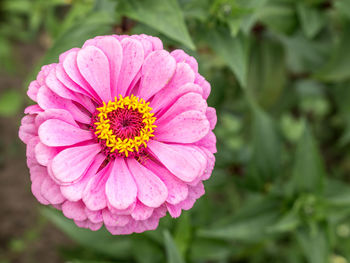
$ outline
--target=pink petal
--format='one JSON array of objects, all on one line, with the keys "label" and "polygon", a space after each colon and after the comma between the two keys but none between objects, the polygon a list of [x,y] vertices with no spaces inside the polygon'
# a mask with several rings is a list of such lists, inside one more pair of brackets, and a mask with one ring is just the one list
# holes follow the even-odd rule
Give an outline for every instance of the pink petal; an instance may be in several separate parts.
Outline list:
[{"label": "pink petal", "polygon": [[203,147],[204,147],[213,153],[215,153],[217,152],[216,145],[216,138],[215,134],[211,131],[209,133],[200,140],[194,144]]},{"label": "pink petal", "polygon": [[40,142],[36,145],[35,150],[35,156],[39,164],[46,166],[48,165],[49,161],[51,161],[57,153],[58,152],[57,149],[49,147]]},{"label": "pink petal", "polygon": [[40,87],[40,84],[35,80],[33,81],[29,84],[29,85],[27,93],[28,97],[32,99],[32,100],[36,102],[37,100],[37,94]]},{"label": "pink petal", "polygon": [[143,63],[144,59],[144,51],[141,43],[138,41],[131,38],[125,38],[121,42],[123,49],[123,61],[121,69],[121,73],[119,77],[118,86],[117,92],[113,93],[113,96],[117,96],[120,94],[124,97],[132,81],[136,75],[139,71]]},{"label": "pink petal", "polygon": [[61,194],[59,186],[47,175],[48,176],[45,176],[44,180],[41,186],[41,193],[44,198],[49,201],[50,204],[59,204],[63,202],[64,202],[65,198]]},{"label": "pink petal", "polygon": [[153,212],[154,209],[150,207],[146,206],[140,202],[137,202],[135,207],[131,214],[132,218],[136,220],[145,220],[152,216]]},{"label": "pink petal", "polygon": [[95,158],[95,156],[101,151],[100,144],[91,144],[91,145],[72,147],[73,148],[68,148],[62,151],[54,158],[52,162],[52,166],[53,176],[59,181],[63,183],[71,183],[77,180],[84,174]]},{"label": "pink petal", "polygon": [[165,88],[164,90],[166,89],[166,91],[161,90],[161,91],[156,94],[152,100],[150,106],[153,110],[153,112],[157,112],[162,109],[171,106],[175,100],[187,93],[192,92],[202,94],[203,91],[201,87],[197,85],[192,83],[188,83],[176,89],[172,89]]},{"label": "pink petal", "polygon": [[113,227],[117,226],[122,227],[126,225],[130,220],[130,216],[120,215],[115,215],[111,213],[110,212],[109,210],[105,209],[102,212],[104,222],[106,226],[113,226]]},{"label": "pink petal", "polygon": [[83,192],[82,199],[85,204],[87,208],[93,211],[101,210],[107,206],[107,201],[105,191],[105,185],[109,175],[110,168],[110,164],[108,164],[108,165],[98,172],[95,176],[91,176],[91,177],[88,183]]},{"label": "pink petal", "polygon": [[156,114],[157,118],[157,123],[163,122],[164,121],[166,122],[168,118],[173,118],[174,116],[186,111],[193,110],[200,111],[198,112],[206,113],[207,108],[207,104],[200,94],[192,92],[188,93],[187,93],[179,98],[175,103],[171,105],[169,109],[159,117]]},{"label": "pink petal", "polygon": [[35,105],[31,105],[25,108],[24,113],[27,114],[36,114],[44,111],[36,104]]},{"label": "pink petal", "polygon": [[106,192],[107,198],[109,202],[114,208],[119,209],[125,209],[129,207],[129,206],[136,201],[137,192],[137,188],[133,178],[123,158],[115,159],[111,170],[110,175],[106,183]]},{"label": "pink petal", "polygon": [[73,117],[67,110],[61,109],[48,109],[43,112],[38,114],[35,120],[35,124],[37,128],[38,127],[47,120],[52,119],[56,119],[61,120],[72,125],[76,127],[79,127],[75,121]]},{"label": "pink petal", "polygon": [[118,80],[123,73],[121,72],[122,64],[123,63],[124,63],[125,58],[123,54],[123,50],[121,45],[118,40],[111,36],[105,36],[100,39],[96,40],[95,46],[102,50],[103,52],[107,57],[109,62],[110,68],[110,76],[111,92],[111,96],[114,97],[117,93],[118,88],[119,90],[118,81]]},{"label": "pink petal", "polygon": [[80,201],[81,202],[73,202],[67,201],[62,204],[62,211],[64,215],[68,218],[80,221],[87,219],[84,208],[85,208],[84,204]]},{"label": "pink petal", "polygon": [[[80,89],[84,90],[87,95],[88,93],[90,97],[95,99],[98,100],[97,94],[96,93],[93,89],[86,81],[81,74],[78,68],[77,63],[77,56],[78,52],[70,52],[65,58],[62,64],[63,66],[64,72],[68,75],[71,80],[76,83]],[[59,72],[58,71],[58,76],[61,81],[66,84],[65,82],[61,80]],[[68,87],[73,89],[74,85],[70,86],[66,85]],[[64,75],[61,76],[64,77]]]},{"label": "pink petal", "polygon": [[99,223],[103,222],[102,210],[94,211],[89,210],[86,206],[85,208],[85,213],[90,221],[93,223]]},{"label": "pink petal", "polygon": [[68,89],[57,79],[56,74],[56,70],[54,67],[50,72],[45,80],[46,85],[55,93],[61,97],[66,99],[73,100],[75,99],[75,97],[73,93]]},{"label": "pink petal", "polygon": [[165,168],[163,166],[159,165],[152,161],[147,161],[145,165],[148,168],[152,171],[163,181],[166,186],[168,190],[168,196],[166,200],[166,202],[173,204],[177,204],[186,199],[186,198],[188,194],[188,189],[187,184],[183,182],[176,177],[172,174]]},{"label": "pink petal", "polygon": [[187,111],[175,116],[172,120],[171,118],[167,123],[161,123],[157,128],[155,134],[157,140],[166,142],[187,143],[192,143],[198,141],[202,138],[209,132],[210,126],[209,122],[204,114],[198,111]]},{"label": "pink petal", "polygon": [[167,208],[171,217],[176,218],[180,216],[182,211],[181,206],[179,205],[174,205],[166,203],[167,207]]},{"label": "pink petal", "polygon": [[172,51],[170,54],[175,58],[177,63],[185,62],[186,63],[191,67],[193,71],[197,73],[198,71],[198,64],[195,58],[186,54],[183,50],[179,49]]},{"label": "pink petal", "polygon": [[[77,93],[93,98],[93,97],[89,91],[87,91],[86,87],[85,89],[81,87],[75,82],[70,78],[63,67],[63,63],[62,65],[61,63],[57,65],[56,70],[56,76],[59,81],[68,89],[77,94]],[[77,74],[79,73],[80,75],[79,71]]]},{"label": "pink petal", "polygon": [[91,118],[87,115],[81,111],[69,100],[60,97],[49,89],[47,87],[43,86],[39,91],[37,97],[39,106],[45,110],[52,109],[62,109],[66,110],[70,112],[74,118],[76,120],[82,123],[90,124],[91,120]]},{"label": "pink petal", "polygon": [[[175,71],[176,65],[175,59],[169,55],[168,51],[162,50],[158,50],[160,51],[155,51],[150,54],[145,60],[143,64],[142,69],[141,87],[138,95],[146,101],[159,91],[166,85],[173,75]],[[154,73],[157,72],[157,74]]]},{"label": "pink petal", "polygon": [[201,86],[203,90],[203,98],[206,99],[209,97],[211,91],[211,87],[208,81],[206,81],[204,77],[197,73],[196,76],[195,83]]},{"label": "pink petal", "polygon": [[163,203],[164,203],[168,195],[167,189],[164,183],[152,172],[134,159],[127,159],[129,168],[135,180],[138,189],[137,196],[140,201],[147,206],[152,207],[159,207]]},{"label": "pink petal", "polygon": [[80,180],[75,183],[68,185],[64,185],[60,187],[63,196],[65,196],[68,200],[73,201],[77,201],[81,199],[82,199],[83,192],[88,183],[91,178],[92,177],[96,176],[96,174],[105,159],[105,158],[104,154],[98,154],[86,173]]},{"label": "pink petal", "polygon": [[79,143],[85,141],[90,140],[94,138],[93,132],[88,130],[84,130],[71,125],[63,121],[55,119],[50,119],[41,124],[38,131],[39,137],[42,143],[48,146],[54,147],[63,146],[67,146]]},{"label": "pink petal", "polygon": [[173,174],[181,180],[186,182],[190,182],[194,180],[203,173],[206,166],[206,160],[204,159],[202,154],[192,147],[188,146],[173,144],[175,145],[166,144],[152,140],[148,142],[148,147],[152,152],[157,159]]},{"label": "pink petal", "polygon": [[81,74],[94,90],[101,99],[103,101],[108,102],[111,98],[110,70],[110,67],[108,59],[102,51],[96,47],[92,46],[88,46],[79,51],[77,57],[77,64]]},{"label": "pink petal", "polygon": [[211,107],[208,107],[206,113],[206,115],[210,123],[210,128],[212,131],[215,127],[217,122],[217,117],[215,108]]}]

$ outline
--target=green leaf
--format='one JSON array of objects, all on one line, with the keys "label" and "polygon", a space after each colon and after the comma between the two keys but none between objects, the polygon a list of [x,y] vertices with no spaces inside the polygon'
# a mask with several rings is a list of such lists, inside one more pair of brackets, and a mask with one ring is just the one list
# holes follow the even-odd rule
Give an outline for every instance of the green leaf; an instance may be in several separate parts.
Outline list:
[{"label": "green leaf", "polygon": [[291,210],[286,214],[281,217],[275,224],[270,227],[269,227],[267,231],[270,233],[283,233],[293,231],[298,227],[301,222],[298,214],[295,210]]},{"label": "green leaf", "polygon": [[81,245],[108,256],[119,259],[123,259],[130,258],[131,252],[131,241],[128,237],[122,236],[113,236],[108,232],[104,229],[94,232],[90,230],[77,227],[72,220],[66,218],[62,215],[60,211],[48,208],[43,208],[40,212],[49,219],[61,230],[69,237],[76,242]]},{"label": "green leaf", "polygon": [[258,10],[256,15],[259,21],[265,25],[272,30],[280,34],[288,34],[292,32],[295,28],[297,24],[293,5],[284,2],[288,1],[276,1],[270,0],[267,5]]},{"label": "green leaf", "polygon": [[319,10],[311,6],[307,5],[303,3],[301,3],[297,5],[297,9],[302,28],[305,34],[308,38],[312,38],[316,36],[322,28],[324,26],[325,22],[324,16],[322,14]]},{"label": "green leaf", "polygon": [[185,45],[191,49],[195,49],[195,46],[193,42],[187,29],[182,11],[177,1],[178,0],[144,0],[142,1],[132,0],[122,2],[118,9],[127,16],[131,18],[147,25],[157,30],[167,36]]},{"label": "green leaf", "polygon": [[303,251],[308,263],[329,263],[329,258],[330,250],[326,234],[323,227],[319,227],[319,229],[315,229],[315,231],[308,231],[307,229],[303,229],[297,232],[297,239]]},{"label": "green leaf", "polygon": [[22,106],[22,94],[17,91],[13,89],[9,90],[7,90],[1,93],[0,96],[0,115],[3,116],[12,116],[19,112]]},{"label": "green leaf", "polygon": [[273,179],[279,176],[281,172],[280,170],[281,158],[280,160],[281,150],[281,144],[279,136],[277,133],[275,124],[271,118],[267,114],[261,110],[256,107],[253,111],[254,121],[253,119],[252,134],[252,157],[249,163],[249,167],[248,180],[253,180],[258,188],[264,188],[266,183],[271,183]]},{"label": "green leaf", "polygon": [[239,34],[235,37],[232,37],[230,33],[227,29],[221,28],[216,29],[207,33],[207,39],[209,44],[216,53],[220,56],[233,72],[238,80],[238,81],[242,87],[246,87],[247,79],[248,64],[249,58],[250,44],[247,38],[242,35],[244,34]]},{"label": "green leaf", "polygon": [[158,244],[149,239],[142,235],[135,235],[132,239],[132,254],[135,259],[137,263],[157,263],[157,262],[161,263],[165,261],[165,256],[162,250],[158,245]]},{"label": "green leaf", "polygon": [[197,234],[199,237],[220,239],[225,240],[231,240],[247,242],[258,242],[263,239],[267,239],[268,237],[267,229],[274,223],[277,218],[279,213],[278,209],[278,205],[274,200],[266,198],[267,199],[259,199],[246,207],[233,217],[230,217],[228,224],[198,230]]},{"label": "green leaf", "polygon": [[200,238],[196,238],[191,245],[190,256],[191,261],[196,262],[206,262],[208,261],[219,262],[220,260],[224,260],[228,258],[232,252],[233,249],[231,245],[224,241],[218,240],[206,239]]},{"label": "green leaf", "polygon": [[267,38],[260,38],[252,45],[250,63],[249,67],[247,89],[255,95],[260,105],[266,108],[274,105],[278,100],[286,84],[286,64],[284,50],[280,43]]},{"label": "green leaf", "polygon": [[189,212],[183,212],[180,218],[177,219],[177,223],[174,232],[174,241],[179,250],[180,254],[183,256],[185,255],[190,245],[191,237],[191,220]]},{"label": "green leaf", "polygon": [[304,132],[298,143],[296,152],[294,165],[293,170],[293,176],[291,180],[292,186],[294,192],[310,192],[319,193],[323,191],[324,181],[326,174],[322,158],[321,157],[316,143],[308,126],[306,124],[305,127]]},{"label": "green leaf", "polygon": [[337,43],[333,48],[331,57],[327,64],[315,74],[315,77],[323,81],[330,82],[341,82],[350,79],[350,54],[349,50],[350,44],[350,28],[349,24],[345,25],[341,34],[340,39]]},{"label": "green leaf", "polygon": [[185,262],[180,254],[180,253],[171,235],[168,230],[164,230],[163,234],[164,236],[165,245],[167,256],[167,262],[170,263],[183,263]]}]

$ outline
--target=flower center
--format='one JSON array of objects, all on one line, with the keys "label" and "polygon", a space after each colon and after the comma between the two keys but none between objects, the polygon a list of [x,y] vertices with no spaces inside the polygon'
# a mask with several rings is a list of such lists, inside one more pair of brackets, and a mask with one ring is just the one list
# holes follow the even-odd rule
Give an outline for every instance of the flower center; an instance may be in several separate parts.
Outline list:
[{"label": "flower center", "polygon": [[153,132],[155,127],[154,123],[156,119],[151,112],[152,108],[148,106],[149,102],[147,103],[143,100],[133,95],[124,97],[120,96],[118,100],[115,96],[115,101],[103,102],[103,106],[95,109],[97,110],[93,118],[93,126],[99,142],[100,142],[104,150],[108,155],[126,157],[136,156],[147,147],[147,143],[150,138],[154,136]]}]

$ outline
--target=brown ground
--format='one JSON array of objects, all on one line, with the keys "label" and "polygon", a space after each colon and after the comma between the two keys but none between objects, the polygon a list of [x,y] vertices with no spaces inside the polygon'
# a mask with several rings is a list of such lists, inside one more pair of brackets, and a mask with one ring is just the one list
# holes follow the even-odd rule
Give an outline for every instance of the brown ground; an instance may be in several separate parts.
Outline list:
[{"label": "brown ground", "polygon": [[[24,145],[18,138],[18,129],[22,113],[18,113],[20,115],[8,118],[0,117],[0,213],[0,263],[11,262],[63,262],[58,253],[57,248],[68,241],[66,237],[42,216],[39,212],[40,205],[31,194],[29,174],[26,164],[25,157],[25,149]],[[22,90],[24,96],[23,83],[24,79],[37,62],[44,50],[38,45],[22,45],[15,48],[17,52],[18,65],[18,69],[15,75],[0,72],[0,94],[4,89],[11,88]]]}]

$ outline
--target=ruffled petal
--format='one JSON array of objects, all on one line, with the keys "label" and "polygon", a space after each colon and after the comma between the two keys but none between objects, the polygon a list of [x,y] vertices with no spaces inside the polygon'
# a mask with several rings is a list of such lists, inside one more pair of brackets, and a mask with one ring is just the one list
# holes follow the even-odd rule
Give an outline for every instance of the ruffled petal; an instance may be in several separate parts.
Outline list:
[{"label": "ruffled petal", "polygon": [[135,77],[138,72],[139,72],[144,60],[144,51],[141,43],[138,41],[131,38],[124,38],[121,42],[123,49],[123,54],[124,60],[121,69],[121,73],[119,77],[118,86],[117,92],[112,95],[116,96],[120,95],[125,96],[129,88],[132,81]]},{"label": "ruffled petal", "polygon": [[194,180],[203,173],[206,166],[206,161],[203,157],[203,155],[191,146],[177,145],[172,145],[159,142],[153,140],[148,142],[148,147],[152,152],[155,157],[173,174],[181,180],[185,182],[190,182]]},{"label": "ruffled petal", "polygon": [[137,196],[140,201],[147,206],[152,207],[159,207],[166,199],[168,195],[167,189],[164,183],[152,172],[134,159],[128,159],[127,162],[130,170],[135,180],[138,189]]},{"label": "ruffled petal", "polygon": [[53,159],[52,164],[52,169],[53,175],[56,179],[64,184],[67,183],[72,183],[79,179],[86,171],[94,160],[96,155],[101,151],[100,144],[91,144],[91,145],[72,147],[73,148],[68,148],[62,151]]},{"label": "ruffled petal", "polygon": [[104,52],[103,53],[107,56],[109,62],[110,68],[110,73],[111,95],[112,99],[117,93],[116,91],[119,89],[118,85],[118,81],[121,76],[122,76],[123,72],[121,72],[122,64],[124,64],[124,60],[125,60],[124,54],[122,46],[117,39],[111,36],[106,36],[99,39],[97,39],[94,45]]},{"label": "ruffled petal", "polygon": [[170,203],[171,204],[177,204],[186,199],[186,198],[188,194],[188,189],[187,184],[183,182],[176,177],[172,174],[165,168],[154,162],[149,160],[145,164],[145,166],[155,173],[164,183],[166,185],[168,192],[168,196],[166,200],[166,202]]},{"label": "ruffled petal", "polygon": [[202,138],[209,132],[210,126],[209,122],[204,114],[198,111],[187,111],[177,115],[172,119],[167,122],[163,123],[156,128],[155,135],[157,140],[165,142],[186,143],[193,143],[200,140]]},{"label": "ruffled petal", "polygon": [[[175,71],[176,65],[175,59],[169,55],[168,51],[161,50],[159,51],[154,51],[146,58],[142,67],[141,88],[140,88],[138,96],[142,98],[147,101],[150,98],[156,93],[162,89],[169,81],[173,75]],[[154,73],[157,72],[157,74]]]},{"label": "ruffled petal", "polygon": [[73,201],[77,201],[81,199],[82,199],[83,192],[88,183],[91,178],[92,177],[96,176],[97,173],[102,164],[106,157],[102,154],[98,154],[93,162],[85,174],[80,180],[73,184],[60,186],[61,191],[63,196],[65,196],[68,200]]},{"label": "ruffled petal", "polygon": [[88,209],[95,211],[103,209],[107,206],[107,200],[105,190],[105,185],[108,178],[110,167],[110,165],[107,165],[94,176],[91,176],[90,180],[89,181],[83,192],[82,199]]},{"label": "ruffled petal", "polygon": [[136,201],[137,192],[137,188],[133,178],[125,162],[124,158],[118,158],[114,160],[110,175],[106,183],[106,194],[109,202],[114,208],[119,209],[125,209],[127,208]]},{"label": "ruffled petal", "polygon": [[85,141],[93,139],[94,137],[92,132],[88,130],[84,130],[71,125],[63,121],[55,119],[50,119],[41,124],[38,131],[39,137],[42,143],[48,146],[55,147],[63,146],[67,146],[79,143]]},{"label": "ruffled petal", "polygon": [[108,102],[111,98],[110,68],[109,62],[106,56],[99,48],[92,46],[87,46],[79,51],[77,57],[77,65],[81,74],[84,78],[90,85],[101,99],[103,101]]}]

